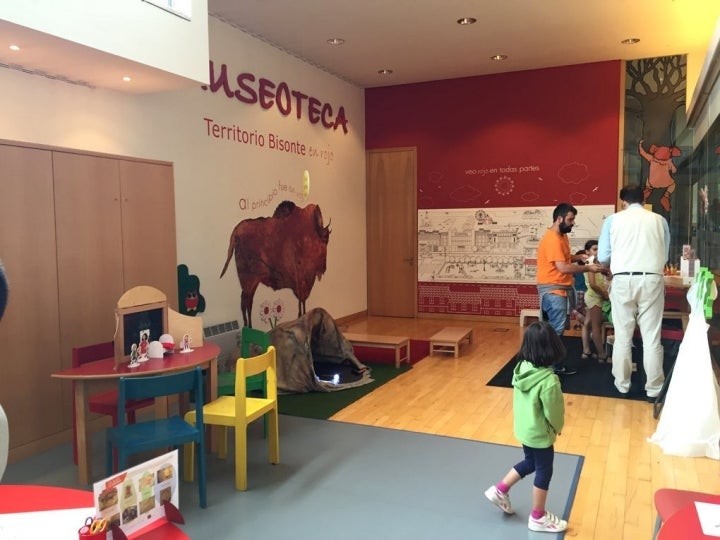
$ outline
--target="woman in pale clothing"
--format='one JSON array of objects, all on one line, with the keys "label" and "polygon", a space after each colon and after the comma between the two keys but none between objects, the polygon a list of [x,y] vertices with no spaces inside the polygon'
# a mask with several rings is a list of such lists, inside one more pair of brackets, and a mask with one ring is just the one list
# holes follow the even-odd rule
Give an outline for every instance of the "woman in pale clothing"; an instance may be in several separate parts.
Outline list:
[{"label": "woman in pale clothing", "polygon": [[[586,308],[586,315],[582,330],[583,354],[582,359],[595,359],[602,363],[607,361],[607,357],[602,340],[602,326],[604,318],[603,303],[609,301],[609,279],[603,273],[585,273],[587,288],[584,297]],[[594,260],[597,255],[598,245],[598,240],[590,240],[584,245],[589,260]],[[591,339],[594,344],[596,352],[591,352]]]}]

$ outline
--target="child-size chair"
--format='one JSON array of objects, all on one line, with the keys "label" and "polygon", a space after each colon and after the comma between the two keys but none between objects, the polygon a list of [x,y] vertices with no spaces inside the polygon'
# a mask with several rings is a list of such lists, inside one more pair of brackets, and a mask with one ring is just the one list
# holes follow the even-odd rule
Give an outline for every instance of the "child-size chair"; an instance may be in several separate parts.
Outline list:
[{"label": "child-size chair", "polygon": [[[248,327],[243,327],[241,333],[241,342],[240,357],[247,358],[266,352],[270,344],[270,337],[266,332]],[[247,395],[256,395],[259,397],[265,397],[265,373],[249,376],[246,382],[246,391]],[[229,395],[234,395],[235,391],[235,373],[232,372],[218,374],[218,396]],[[267,416],[264,419],[264,436],[267,437]]]},{"label": "child-size chair", "polygon": [[[268,417],[268,431],[269,461],[273,464],[279,463],[279,443],[276,358],[275,348],[271,345],[265,353],[249,358],[239,358],[236,363],[235,396],[222,396],[202,408],[206,425],[216,425],[221,427],[218,445],[218,457],[225,458],[227,454],[227,428],[233,427],[235,434],[235,482],[237,490],[247,490],[247,427],[249,423],[261,417]],[[258,374],[265,374],[265,397],[247,397],[246,378]],[[184,472],[186,480],[193,480],[193,445],[186,445],[184,456]],[[189,411],[185,416],[185,420],[191,424],[196,423],[197,411]]]},{"label": "child-size chair", "polygon": [[[110,341],[79,347],[72,348],[72,367],[75,368],[90,362],[114,357],[114,343]],[[88,408],[90,412],[111,416],[113,427],[118,425],[118,390],[110,390],[94,394],[88,397]],[[127,414],[128,424],[136,423],[136,411],[153,404],[154,399],[144,399],[142,400],[131,400],[127,402],[124,414]],[[75,409],[73,406],[73,461],[77,465],[77,430]],[[73,384],[73,395],[74,393],[74,382]]]},{"label": "child-size chair", "polygon": [[[192,452],[197,445],[197,464],[199,472],[199,491],[200,507],[207,507],[206,493],[205,440],[203,414],[203,380],[200,368],[196,366],[194,370],[162,375],[143,377],[120,377],[118,404],[118,426],[107,430],[106,435],[106,466],[108,477],[113,473],[113,449],[117,450],[118,470],[126,469],[127,459],[130,455],[155,449],[183,445]],[[126,424],[122,411],[128,400],[169,396],[180,394],[193,391],[196,398],[192,425],[178,415],[130,424]]]},{"label": "child-size chair", "polygon": [[[265,352],[270,345],[270,337],[266,332],[248,327],[243,327],[241,331],[241,338],[240,357],[247,358]],[[235,387],[235,373],[232,372],[218,373],[218,396],[229,395],[234,395]],[[263,374],[248,377],[246,389],[249,394],[254,391],[263,392],[265,387],[264,378]]]}]

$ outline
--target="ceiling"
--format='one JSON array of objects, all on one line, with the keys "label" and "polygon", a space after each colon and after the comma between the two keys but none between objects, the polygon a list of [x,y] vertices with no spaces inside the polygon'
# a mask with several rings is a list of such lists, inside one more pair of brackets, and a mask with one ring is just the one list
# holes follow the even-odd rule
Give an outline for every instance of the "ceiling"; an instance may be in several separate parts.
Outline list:
[{"label": "ceiling", "polygon": [[[210,15],[362,88],[402,84],[619,59],[633,59],[689,53],[705,54],[720,14],[720,0],[609,0],[590,2],[575,0],[374,0],[207,0]],[[189,85],[195,82],[0,20],[0,65],[82,84],[134,93],[156,92]],[[23,40],[22,56],[9,51],[7,40]],[[463,17],[476,18],[476,24],[460,25],[455,21]],[[121,75],[133,72],[133,85],[120,82]],[[343,45],[328,45],[329,38],[344,38]],[[622,45],[625,38],[640,38],[636,45]],[[508,57],[497,62],[490,57],[499,53]],[[379,75],[380,69],[391,69],[393,74]]]}]

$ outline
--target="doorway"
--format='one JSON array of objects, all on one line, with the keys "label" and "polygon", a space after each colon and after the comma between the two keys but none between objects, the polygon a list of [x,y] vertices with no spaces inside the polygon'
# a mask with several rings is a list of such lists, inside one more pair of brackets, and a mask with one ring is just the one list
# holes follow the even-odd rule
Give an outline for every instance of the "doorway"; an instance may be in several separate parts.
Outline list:
[{"label": "doorway", "polygon": [[366,201],[367,209],[368,314],[372,316],[415,317],[417,310],[417,164],[415,148],[392,148],[367,151],[366,155],[367,181]]}]

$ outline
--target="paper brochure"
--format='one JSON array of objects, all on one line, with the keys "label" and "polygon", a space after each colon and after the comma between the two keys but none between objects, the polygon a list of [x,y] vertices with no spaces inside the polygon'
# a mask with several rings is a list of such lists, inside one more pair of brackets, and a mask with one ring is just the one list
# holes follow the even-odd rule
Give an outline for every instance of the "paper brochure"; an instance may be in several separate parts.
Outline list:
[{"label": "paper brochure", "polygon": [[716,504],[701,502],[695,502],[695,505],[703,534],[707,536],[720,537],[720,505]]},{"label": "paper brochure", "polygon": [[165,517],[164,503],[168,502],[177,508],[179,503],[178,450],[168,453],[121,472],[94,484],[94,497],[98,515],[106,519],[111,526],[119,526],[128,538],[135,532]]}]

